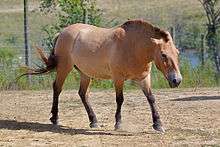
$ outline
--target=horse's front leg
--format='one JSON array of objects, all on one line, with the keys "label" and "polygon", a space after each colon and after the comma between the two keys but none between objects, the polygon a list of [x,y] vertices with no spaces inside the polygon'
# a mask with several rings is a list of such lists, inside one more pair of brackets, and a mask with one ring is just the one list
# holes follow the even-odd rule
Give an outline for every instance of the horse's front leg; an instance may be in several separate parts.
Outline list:
[{"label": "horse's front leg", "polygon": [[142,90],[147,98],[149,104],[151,109],[153,122],[153,127],[156,131],[165,132],[164,127],[163,129],[159,114],[157,108],[155,101],[155,98],[151,91],[151,84],[150,73],[146,78],[140,81],[139,80],[139,84]]},{"label": "horse's front leg", "polygon": [[117,109],[115,115],[115,120],[116,122],[114,128],[115,126],[115,130],[120,129],[121,127],[121,107],[123,103],[124,99],[123,94],[123,89],[124,81],[122,80],[115,80],[114,83],[116,93],[116,97]]}]

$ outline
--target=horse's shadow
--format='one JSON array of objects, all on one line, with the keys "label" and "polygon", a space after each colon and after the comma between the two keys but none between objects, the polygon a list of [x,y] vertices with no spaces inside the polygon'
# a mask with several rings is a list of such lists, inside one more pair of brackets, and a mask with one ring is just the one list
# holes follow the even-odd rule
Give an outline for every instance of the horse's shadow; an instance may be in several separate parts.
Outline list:
[{"label": "horse's shadow", "polygon": [[124,132],[115,133],[106,131],[105,130],[95,129],[82,129],[70,128],[65,126],[57,125],[57,126],[50,124],[46,124],[35,122],[19,122],[15,120],[0,120],[0,129],[17,130],[27,130],[37,132],[50,132],[63,134],[74,135],[82,134],[85,135],[105,135],[122,136],[132,136],[132,134]]},{"label": "horse's shadow", "polygon": [[173,99],[170,101],[196,101],[211,100],[220,100],[220,96],[192,96],[191,97],[187,97],[181,98]]}]

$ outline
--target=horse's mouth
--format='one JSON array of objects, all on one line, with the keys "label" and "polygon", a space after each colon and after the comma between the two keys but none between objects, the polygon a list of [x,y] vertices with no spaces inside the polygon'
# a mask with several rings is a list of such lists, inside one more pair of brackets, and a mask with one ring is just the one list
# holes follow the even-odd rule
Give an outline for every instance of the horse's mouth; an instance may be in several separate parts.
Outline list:
[{"label": "horse's mouth", "polygon": [[180,85],[181,81],[182,80],[178,80],[178,81],[171,79],[173,80],[168,80],[170,88],[171,87],[172,88],[176,88]]},{"label": "horse's mouth", "polygon": [[179,84],[175,84],[171,82],[169,82],[170,89],[171,88],[176,88],[180,85]]},{"label": "horse's mouth", "polygon": [[167,76],[166,78],[169,84],[170,88],[176,88],[180,85],[176,83],[176,84],[172,82],[174,81],[170,80]]}]

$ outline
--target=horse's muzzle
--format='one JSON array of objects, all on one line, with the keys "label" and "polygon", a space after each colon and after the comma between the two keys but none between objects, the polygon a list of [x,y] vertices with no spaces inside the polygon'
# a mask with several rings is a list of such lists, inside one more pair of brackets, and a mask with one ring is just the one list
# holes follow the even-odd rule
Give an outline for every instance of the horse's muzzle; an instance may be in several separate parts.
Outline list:
[{"label": "horse's muzzle", "polygon": [[168,81],[171,88],[175,88],[179,86],[182,80],[182,78],[181,74],[178,74],[174,72],[171,72],[168,76]]}]

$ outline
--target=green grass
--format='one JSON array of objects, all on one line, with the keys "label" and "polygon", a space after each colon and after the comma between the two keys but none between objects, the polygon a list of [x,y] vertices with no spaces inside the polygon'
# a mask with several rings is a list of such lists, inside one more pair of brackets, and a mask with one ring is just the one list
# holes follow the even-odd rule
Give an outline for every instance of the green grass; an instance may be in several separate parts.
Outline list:
[{"label": "green grass", "polygon": [[[181,26],[186,26],[186,24],[198,26],[203,26],[205,17],[202,15],[204,14],[201,6],[198,0],[191,1],[179,0],[164,0],[159,2],[156,0],[107,0],[103,1],[101,0],[97,0],[98,7],[103,10],[104,21],[102,22],[102,26],[110,26],[122,23],[128,19],[134,19],[141,18],[149,21],[164,28],[169,29],[169,27],[179,24]],[[24,41],[23,36],[23,1],[17,0],[0,0],[0,10],[5,10],[20,9],[20,11],[10,12],[0,12],[0,47],[5,46],[12,46],[21,50],[24,48],[23,41]],[[45,31],[42,31],[42,27],[48,24],[53,24],[57,22],[57,17],[53,15],[40,13],[38,8],[40,0],[29,0],[29,6],[32,10],[34,7],[34,11],[29,12],[28,16],[29,22],[29,31],[30,45],[36,44],[41,45],[42,41],[45,35]]]},{"label": "green grass", "polygon": [[192,22],[198,24],[202,22],[200,21],[195,21],[191,18],[192,19],[189,18],[193,15],[197,15],[201,16],[203,13],[204,15],[203,10],[201,5],[198,0],[165,0],[161,1],[155,0],[119,0],[121,1],[115,0],[107,0],[103,1],[101,0],[97,0],[98,4],[101,9],[103,9],[104,13],[104,17],[108,20],[116,19],[119,23],[122,23],[128,19],[135,19],[140,18],[151,21],[152,22],[163,27],[167,28],[177,23],[183,23]]},{"label": "green grass", "polygon": [[[0,10],[10,9],[19,8],[23,8],[23,0],[1,0],[0,3]],[[40,0],[28,0],[28,4],[31,6],[35,6],[39,4]]]},{"label": "green grass", "polygon": [[[190,26],[199,26],[204,28],[204,21],[205,17],[202,15],[204,14],[200,4],[197,0],[192,1],[178,0],[164,0],[159,2],[156,0],[107,0],[103,1],[101,0],[97,0],[98,7],[103,10],[103,15],[104,19],[101,26],[110,27],[122,23],[128,19],[134,19],[141,18],[149,21],[161,27],[168,29],[172,26],[176,25],[187,28]],[[13,48],[20,51],[20,56],[24,54],[23,15],[23,1],[17,0],[2,0],[0,3],[0,47],[8,47]],[[41,13],[38,8],[40,0],[29,0],[29,8],[36,8],[28,13],[29,35],[31,49],[32,55],[34,52],[33,45],[37,45],[41,46],[45,37],[46,33],[41,29],[45,26],[49,24],[53,24],[57,22],[57,17],[53,15]],[[19,8],[19,11],[11,12],[1,12],[1,10],[13,9],[15,8]],[[184,33],[193,30],[191,29],[184,29]],[[188,45],[188,42],[185,43]]]},{"label": "green grass", "polygon": [[[176,25],[181,27],[198,26],[204,29],[205,17],[202,8],[198,0],[190,1],[192,0],[162,0],[164,1],[152,0],[97,0],[98,5],[103,11],[104,20],[102,23],[103,26],[107,26],[109,27],[117,24],[122,23],[128,19],[135,19],[140,18],[151,21],[151,22],[164,28],[168,28],[171,26]],[[12,48],[15,54],[16,66],[8,65],[3,68],[0,68],[0,89],[11,89],[15,88],[20,89],[50,89],[55,76],[54,74],[47,75],[43,76],[33,77],[31,86],[28,85],[26,78],[22,78],[18,83],[14,83],[16,76],[20,75],[22,71],[18,67],[24,63],[24,59],[18,59],[19,56],[23,56],[24,52],[23,37],[23,11],[20,10],[23,8],[23,1],[17,0],[1,0],[0,3],[0,48],[6,47],[7,48]],[[181,71],[183,74],[183,82],[180,87],[198,87],[217,86],[214,74],[214,66],[208,62],[205,67],[199,67],[193,70],[187,60],[182,60]],[[42,31],[42,27],[48,24],[57,23],[57,18],[53,15],[40,13],[38,9],[29,12],[29,29],[30,45],[41,45],[43,39],[46,33]],[[167,88],[168,84],[161,73],[153,67],[152,78],[152,86],[155,88]],[[79,74],[74,70],[68,77],[65,83],[65,89],[75,88],[79,86]],[[101,82],[94,79],[91,86],[95,88],[107,88],[105,89],[113,88],[112,82],[108,80]],[[29,0],[29,5],[31,9],[39,7],[39,0]],[[129,89],[136,88],[132,82],[126,82],[126,88]],[[6,10],[8,9],[21,9],[17,11],[2,12],[1,10]],[[36,53],[32,49],[32,54]],[[32,62],[36,62],[35,57]],[[185,29],[185,31],[189,31],[190,29]]]},{"label": "green grass", "polygon": [[[0,64],[3,65],[3,70],[0,70],[0,89],[30,89],[35,90],[48,89],[52,89],[52,84],[55,78],[55,73],[51,73],[46,75],[38,76],[32,76],[32,83],[30,86],[26,77],[22,77],[18,82],[15,82],[17,77],[23,73],[24,71],[18,68],[16,70],[12,70],[13,64],[15,58],[12,50],[8,50],[5,54],[5,56],[0,56]],[[220,86],[216,81],[214,67],[208,60],[204,66],[199,66],[193,69],[186,59],[181,59],[181,71],[183,78],[183,80],[180,86],[182,88],[186,88],[193,87],[191,88],[204,87],[211,87]],[[161,72],[157,70],[155,66],[153,66],[151,76],[152,74],[152,86],[154,89],[163,88],[169,88],[168,83]],[[64,89],[78,89],[80,80],[79,73],[74,69],[69,75],[66,80],[64,85]],[[111,80],[97,80],[93,79],[91,85],[92,88],[99,89],[112,89],[114,88]],[[131,81],[126,81],[125,85],[125,89],[129,90],[130,89],[135,89],[138,87]],[[4,51],[0,50],[0,54],[2,55]],[[5,57],[9,57],[5,59]]]},{"label": "green grass", "polygon": [[[22,2],[21,1],[13,0],[8,0],[10,1],[2,0],[4,1],[0,1],[0,19],[1,17],[0,26],[0,47],[8,47],[16,49],[14,50],[18,50],[22,53],[23,53],[24,47],[24,41],[23,16],[23,11],[17,10],[14,12],[8,11],[10,12],[1,12],[1,10],[5,10],[15,8],[22,8]],[[28,13],[29,34],[29,42],[30,46],[35,45],[41,45],[42,40],[46,34],[42,29],[45,25],[49,24],[54,23],[58,20],[55,19],[57,18],[52,15],[46,15],[42,13],[37,10],[33,10]],[[30,6],[34,5],[37,5],[36,1],[29,1]]]}]

